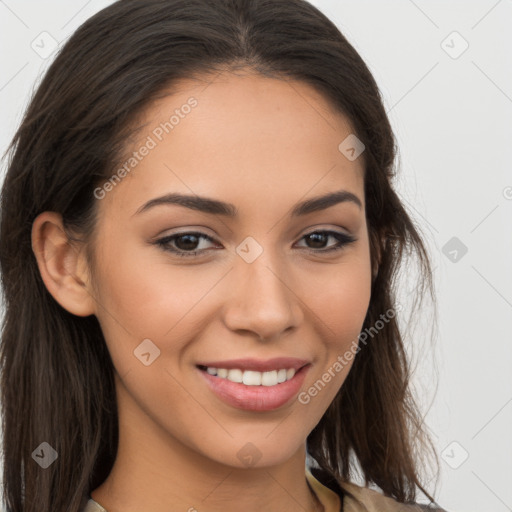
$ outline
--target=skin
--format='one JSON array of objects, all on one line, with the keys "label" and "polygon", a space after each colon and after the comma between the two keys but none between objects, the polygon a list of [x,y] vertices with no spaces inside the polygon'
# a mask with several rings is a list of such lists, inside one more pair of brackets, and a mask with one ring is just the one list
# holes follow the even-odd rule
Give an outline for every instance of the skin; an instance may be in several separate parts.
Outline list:
[{"label": "skin", "polygon": [[[87,267],[83,247],[71,244],[64,237],[60,214],[44,211],[33,223],[32,242],[44,283],[58,302],[74,315],[98,317],[115,367],[120,430],[119,452],[109,477],[90,495],[110,512],[228,511],[243,510],[322,510],[305,480],[305,439],[324,414],[348,374],[350,362],[307,405],[295,400],[273,412],[248,412],[223,403],[199,378],[195,362],[248,357],[264,359],[287,355],[309,360],[311,365],[300,391],[308,390],[358,338],[369,305],[372,275],[364,197],[363,157],[350,162],[337,147],[353,131],[347,119],[333,110],[324,98],[306,83],[266,78],[249,71],[241,74],[223,73],[205,87],[205,82],[184,81],[169,95],[153,103],[144,114],[146,125],[131,150],[136,151],[155,127],[194,95],[199,104],[137,164],[136,168],[98,202],[96,275]],[[134,214],[146,201],[170,192],[204,196],[232,203],[240,210],[235,220],[174,205],[160,205],[139,214]],[[359,197],[362,208],[349,201],[293,219],[288,215],[295,203],[344,188]],[[181,258],[150,242],[177,232],[201,231],[215,240],[199,239],[200,256]],[[332,235],[316,243],[304,236],[324,229],[354,236],[356,241],[333,253],[320,252],[339,243]],[[161,353],[149,366],[143,365],[133,352],[145,338],[152,340]],[[237,254],[236,248],[250,235],[264,250],[251,264]],[[261,458],[250,467],[236,455],[249,441],[256,447]],[[175,240],[173,246],[187,249],[187,240]]]}]

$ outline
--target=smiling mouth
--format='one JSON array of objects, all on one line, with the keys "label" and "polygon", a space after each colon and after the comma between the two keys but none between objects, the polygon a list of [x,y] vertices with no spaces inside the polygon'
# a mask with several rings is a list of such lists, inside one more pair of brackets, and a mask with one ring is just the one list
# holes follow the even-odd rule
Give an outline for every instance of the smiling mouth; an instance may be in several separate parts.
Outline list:
[{"label": "smiling mouth", "polygon": [[201,365],[197,365],[198,368],[210,375],[236,383],[240,383],[249,386],[275,386],[291,380],[295,375],[297,371],[293,368],[282,368],[275,370],[261,372],[253,370],[243,370],[239,368],[234,368],[230,369],[213,367]]},{"label": "smiling mouth", "polygon": [[299,391],[312,364],[308,361],[294,358],[277,358],[270,361],[260,361],[252,359],[245,359],[196,364],[197,370],[210,390],[222,401],[235,408],[255,412],[273,411],[291,403]]}]

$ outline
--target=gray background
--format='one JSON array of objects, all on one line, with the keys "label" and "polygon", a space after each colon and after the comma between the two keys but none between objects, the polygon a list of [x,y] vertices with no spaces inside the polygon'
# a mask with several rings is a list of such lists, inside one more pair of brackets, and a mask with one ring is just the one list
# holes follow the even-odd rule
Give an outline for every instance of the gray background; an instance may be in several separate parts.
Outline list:
[{"label": "gray background", "polygon": [[[400,148],[400,174],[395,186],[425,237],[432,254],[439,313],[434,342],[430,340],[431,319],[428,306],[417,328],[411,331],[407,343],[417,367],[414,380],[440,458],[441,472],[435,499],[450,512],[482,511],[499,512],[512,511],[512,346],[510,332],[512,313],[512,72],[509,58],[512,47],[512,0],[429,2],[424,0],[366,1],[314,0],[315,4],[335,22],[367,63],[379,84]],[[0,1],[0,151],[5,151],[34,87],[51,60],[53,45],[62,44],[82,22],[111,1]],[[414,290],[414,270],[404,274],[402,300],[408,302],[407,290]]]}]

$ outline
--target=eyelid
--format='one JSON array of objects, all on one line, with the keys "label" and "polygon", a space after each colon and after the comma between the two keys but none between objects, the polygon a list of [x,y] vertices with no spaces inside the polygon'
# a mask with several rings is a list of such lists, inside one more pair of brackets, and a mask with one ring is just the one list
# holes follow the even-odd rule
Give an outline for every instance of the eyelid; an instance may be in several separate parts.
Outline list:
[{"label": "eyelid", "polygon": [[[352,236],[348,229],[344,228],[340,226],[336,226],[334,229],[332,226],[326,226],[323,224],[319,224],[321,225],[316,225],[302,235],[302,237],[309,235],[309,234],[319,232],[317,231],[324,232],[333,232],[344,235],[348,236]],[[344,230],[345,231],[340,231],[340,230]]]},{"label": "eyelid", "polygon": [[182,234],[199,234],[213,238],[214,238],[218,235],[214,231],[202,225],[192,225],[182,228],[176,228],[176,231],[170,230],[170,232],[166,229],[164,235],[159,234],[154,236],[151,240],[156,240],[159,238],[166,238],[172,236],[176,236]]}]

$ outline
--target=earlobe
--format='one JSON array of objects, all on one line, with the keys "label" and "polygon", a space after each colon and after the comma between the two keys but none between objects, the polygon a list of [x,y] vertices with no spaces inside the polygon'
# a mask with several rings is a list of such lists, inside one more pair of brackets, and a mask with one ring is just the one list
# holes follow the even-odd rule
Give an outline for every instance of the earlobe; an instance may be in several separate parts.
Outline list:
[{"label": "earlobe", "polygon": [[42,212],[33,222],[31,235],[32,247],[42,279],[49,292],[60,305],[69,312],[78,316],[88,316],[95,313],[95,302],[91,294],[90,285],[86,270],[83,253],[69,239],[64,230],[61,214],[54,212]]}]

